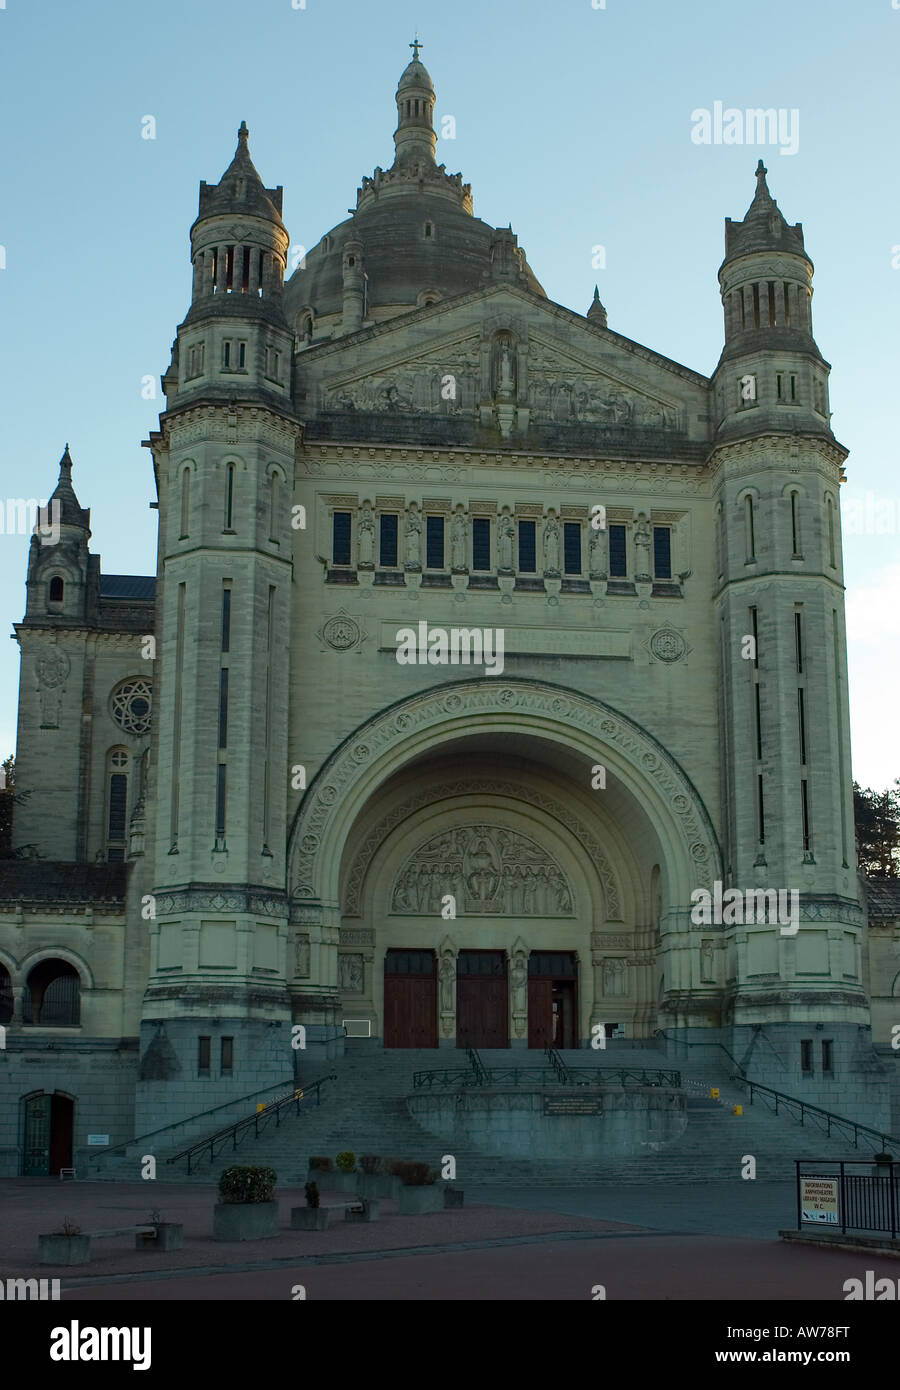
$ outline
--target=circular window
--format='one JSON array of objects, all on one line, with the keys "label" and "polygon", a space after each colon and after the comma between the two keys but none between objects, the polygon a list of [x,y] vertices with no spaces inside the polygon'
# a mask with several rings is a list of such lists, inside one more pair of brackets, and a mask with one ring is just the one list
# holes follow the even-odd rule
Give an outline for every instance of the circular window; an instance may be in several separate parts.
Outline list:
[{"label": "circular window", "polygon": [[113,692],[111,699],[112,714],[118,725],[127,733],[138,736],[146,734],[150,728],[152,703],[152,688],[149,682],[141,678],[122,682]]}]

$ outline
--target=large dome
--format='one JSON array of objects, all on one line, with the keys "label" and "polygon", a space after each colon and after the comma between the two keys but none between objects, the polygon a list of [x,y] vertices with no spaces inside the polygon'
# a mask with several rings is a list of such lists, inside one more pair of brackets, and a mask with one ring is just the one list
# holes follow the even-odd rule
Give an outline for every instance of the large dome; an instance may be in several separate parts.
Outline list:
[{"label": "large dome", "polygon": [[365,273],[365,322],[379,321],[436,300],[476,291],[496,280],[511,280],[545,298],[545,294],[510,229],[496,229],[473,216],[470,186],[435,162],[436,137],[433,127],[434,91],[428,71],[417,58],[404,71],[397,90],[398,127],[395,133],[395,161],[389,170],[376,169],[357,191],[357,207],[352,216],[334,228],[306,255],[305,266],[297,269],[285,287],[285,313],[302,333],[304,320],[312,310],[315,337],[329,337],[341,318],[347,270]]}]

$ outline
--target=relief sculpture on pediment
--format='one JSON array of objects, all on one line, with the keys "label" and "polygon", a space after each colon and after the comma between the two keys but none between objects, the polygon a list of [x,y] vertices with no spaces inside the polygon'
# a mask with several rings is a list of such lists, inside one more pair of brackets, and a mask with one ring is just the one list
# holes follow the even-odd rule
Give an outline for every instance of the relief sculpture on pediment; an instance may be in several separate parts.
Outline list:
[{"label": "relief sculpture on pediment", "polygon": [[406,862],[395,882],[391,900],[392,913],[430,915],[440,912],[447,895],[452,895],[457,915],[571,916],[573,909],[573,894],[558,864],[543,848],[518,833],[500,827],[477,825],[457,828],[432,837]]},{"label": "relief sculpture on pediment", "polygon": [[595,423],[612,427],[634,426],[643,429],[675,430],[679,425],[678,410],[657,400],[624,387],[612,379],[583,368],[574,362],[552,353],[539,344],[532,343],[529,349],[528,368],[528,399],[533,418],[571,424]]}]

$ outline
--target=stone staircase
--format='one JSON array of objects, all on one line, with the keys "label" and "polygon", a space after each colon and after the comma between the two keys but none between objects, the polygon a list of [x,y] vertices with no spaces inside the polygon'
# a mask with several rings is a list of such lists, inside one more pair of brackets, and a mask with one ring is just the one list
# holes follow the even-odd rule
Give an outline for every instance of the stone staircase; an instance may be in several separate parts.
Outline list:
[{"label": "stone staircase", "polygon": [[[349,1042],[343,1059],[309,1066],[309,1080],[333,1070],[338,1078],[324,1087],[321,1106],[283,1117],[277,1129],[271,1124],[260,1137],[244,1136],[236,1151],[225,1149],[211,1162],[194,1160],[190,1180],[209,1183],[232,1163],[260,1163],[275,1167],[282,1185],[303,1183],[310,1155],[334,1156],[342,1150],[421,1161],[439,1169],[443,1153],[454,1155],[459,1185],[547,1186],[630,1185],[738,1179],[747,1154],[755,1158],[757,1181],[792,1179],[794,1158],[863,1157],[869,1150],[854,1150],[846,1140],[831,1139],[812,1125],[802,1126],[782,1111],[777,1117],[762,1103],[748,1104],[745,1090],[727,1080],[732,1068],[725,1057],[699,1062],[674,1060],[652,1047],[611,1042],[605,1051],[571,1050],[560,1054],[569,1066],[679,1070],[687,1097],[687,1128],[679,1138],[659,1149],[647,1144],[644,1156],[612,1159],[607,1163],[580,1160],[576,1152],[559,1164],[488,1156],[458,1142],[438,1140],[421,1129],[406,1110],[414,1071],[469,1067],[465,1050],[449,1049],[374,1051]],[[480,1055],[486,1068],[546,1065],[546,1057],[535,1051],[484,1051]],[[169,1165],[163,1151],[158,1156],[157,1181],[186,1181],[186,1159]],[[710,1087],[720,1088],[720,1100],[709,1098]],[[744,1107],[741,1117],[732,1113],[734,1103]]]}]

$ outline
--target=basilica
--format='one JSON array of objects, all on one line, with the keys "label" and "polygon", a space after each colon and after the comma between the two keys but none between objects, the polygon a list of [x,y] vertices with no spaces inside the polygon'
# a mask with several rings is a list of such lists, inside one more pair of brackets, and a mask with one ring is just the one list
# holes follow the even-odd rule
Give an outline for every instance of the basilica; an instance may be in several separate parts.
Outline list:
[{"label": "basilica", "polygon": [[[760,159],[745,217],[725,220],[721,355],[710,377],[633,340],[587,284],[584,313],[551,301],[512,230],[477,218],[470,184],[438,162],[434,86],[416,48],[398,83],[393,161],[361,179],[353,212],[293,265],[280,188],[264,185],[242,122],[233,159],[217,183],[202,182],[190,239],[193,291],[162,378],[166,406],[145,448],[159,535],[153,575],[105,574],[76,488],[86,442],[65,446],[53,495],[61,520],[56,544],[31,538],[22,622],[14,859],[0,863],[0,1174],[57,1172],[103,1142],[112,1146],[274,1087],[296,1074],[298,1036],[309,1058],[356,1050],[495,1049],[523,1057],[620,1041],[719,1044],[761,1080],[867,1122],[888,1126],[898,902],[866,891],[855,862],[839,493],[848,452],[831,431],[827,363],[812,333],[812,267],[802,228],[780,212]],[[721,904],[723,891],[795,903],[797,915],[693,913],[698,894]],[[409,644],[422,630],[449,635],[409,658]],[[464,635],[466,659],[452,660],[452,633]]]}]

